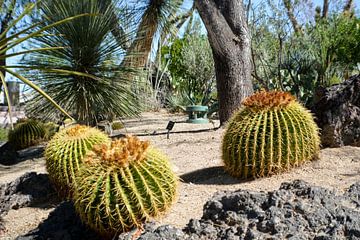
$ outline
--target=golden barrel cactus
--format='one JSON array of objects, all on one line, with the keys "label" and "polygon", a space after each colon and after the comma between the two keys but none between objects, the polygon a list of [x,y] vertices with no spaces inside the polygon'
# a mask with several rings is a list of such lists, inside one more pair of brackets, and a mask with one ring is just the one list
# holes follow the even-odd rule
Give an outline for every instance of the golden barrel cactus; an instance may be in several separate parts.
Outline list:
[{"label": "golden barrel cactus", "polygon": [[222,148],[222,157],[224,162],[225,170],[235,177],[244,179],[268,176],[287,170],[304,162],[313,159],[318,155],[320,142],[318,128],[311,113],[299,103],[295,99],[291,94],[285,92],[275,91],[260,91],[245,99],[242,106],[239,111],[235,113],[229,122],[223,139]]},{"label": "golden barrel cactus", "polygon": [[16,149],[18,150],[26,148],[34,145],[40,142],[45,139],[44,138],[46,133],[43,123],[33,119],[20,119],[15,126],[14,130],[11,130],[8,135],[8,140],[11,145]]},{"label": "golden barrel cactus", "polygon": [[105,143],[110,142],[109,137],[98,129],[80,125],[76,125],[63,129],[55,134],[45,149],[46,167],[49,174],[49,178],[60,196],[66,198],[71,198],[74,180],[76,174],[82,164],[83,158],[89,150],[90,151],[95,144]]},{"label": "golden barrel cactus", "polygon": [[162,215],[167,211],[174,201],[176,197],[178,179],[171,169],[167,157],[159,151],[153,147],[149,146],[149,142],[141,141],[135,137],[128,137],[114,141],[110,144],[106,144],[95,146],[92,152],[84,159],[85,163],[76,178],[76,190],[74,198],[76,210],[79,214],[82,220],[105,238],[112,238],[118,234],[129,230],[140,225],[151,218],[155,218]]}]

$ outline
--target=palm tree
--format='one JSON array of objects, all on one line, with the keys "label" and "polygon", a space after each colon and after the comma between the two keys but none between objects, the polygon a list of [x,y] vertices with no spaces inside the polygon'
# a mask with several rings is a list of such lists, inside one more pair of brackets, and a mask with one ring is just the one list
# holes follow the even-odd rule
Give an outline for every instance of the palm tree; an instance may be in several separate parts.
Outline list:
[{"label": "palm tree", "polygon": [[140,68],[145,66],[150,55],[153,43],[157,33],[169,32],[170,28],[169,23],[173,21],[175,25],[176,14],[182,2],[181,0],[144,0],[137,3],[139,5],[143,4],[143,5],[135,9],[135,12],[139,13],[140,21],[135,40],[132,43],[128,51],[127,57],[123,63],[126,66],[130,66]]},{"label": "palm tree", "polygon": [[[111,33],[114,28],[114,14],[116,6],[124,6],[120,3],[114,2],[104,5],[102,0],[66,0],[54,1],[48,0],[41,8],[44,25],[50,24],[66,17],[86,12],[97,15],[77,19],[55,27],[46,31],[44,35],[36,38],[36,44],[43,48],[64,45],[68,47],[50,51],[37,52],[30,55],[24,62],[25,66],[35,65],[42,69],[30,72],[28,76],[38,84],[57,102],[63,106],[65,110],[73,113],[78,122],[89,125],[96,125],[99,120],[110,119],[116,116],[134,116],[138,114],[140,109],[136,97],[131,91],[126,79],[124,79],[125,73],[132,70],[120,66],[116,59],[122,59],[126,51],[120,46],[128,40],[126,33],[114,38]],[[57,119],[57,112],[37,94],[28,104],[30,114],[49,119]],[[63,69],[62,74],[45,70],[54,69]],[[74,72],[83,73],[75,76]]]}]

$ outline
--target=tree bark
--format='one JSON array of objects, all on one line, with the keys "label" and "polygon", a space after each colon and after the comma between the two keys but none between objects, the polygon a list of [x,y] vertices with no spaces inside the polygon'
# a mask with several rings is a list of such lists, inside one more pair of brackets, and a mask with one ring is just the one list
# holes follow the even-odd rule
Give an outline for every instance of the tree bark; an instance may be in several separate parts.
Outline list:
[{"label": "tree bark", "polygon": [[292,0],[283,0],[284,5],[287,11],[287,14],[290,20],[294,30],[296,34],[302,34],[302,29],[300,25],[298,23],[297,19],[295,17],[292,6],[291,1]]},{"label": "tree bark", "polygon": [[347,0],[347,1],[344,7],[343,12],[345,14],[349,14],[352,8],[353,2],[353,0]]},{"label": "tree bark", "polygon": [[206,27],[208,34],[208,38],[212,49],[215,66],[217,87],[219,104],[219,110],[220,124],[224,124],[239,107],[243,99],[253,93],[253,86],[251,80],[251,45],[246,16],[242,0],[195,0],[195,5]]},{"label": "tree bark", "polygon": [[328,14],[329,5],[329,1],[328,0],[324,0],[323,3],[322,17],[323,19],[327,18]]}]

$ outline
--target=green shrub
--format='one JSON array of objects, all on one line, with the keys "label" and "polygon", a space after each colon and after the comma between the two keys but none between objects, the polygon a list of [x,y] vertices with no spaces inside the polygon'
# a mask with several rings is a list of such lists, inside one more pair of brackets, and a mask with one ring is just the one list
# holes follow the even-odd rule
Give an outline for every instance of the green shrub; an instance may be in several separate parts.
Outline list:
[{"label": "green shrub", "polygon": [[222,151],[225,168],[231,175],[240,178],[254,178],[267,176],[287,170],[304,162],[315,158],[319,151],[319,145],[320,143],[318,129],[310,112],[297,102],[293,96],[288,93],[274,91],[272,92],[266,92],[262,91],[251,96],[243,102],[243,107],[237,112],[233,116],[229,123],[223,139]]},{"label": "green shrub", "polygon": [[97,129],[85,126],[75,125],[68,128],[62,129],[60,132],[56,133],[48,144],[45,150],[46,166],[50,179],[60,196],[66,198],[71,198],[73,191],[73,180],[82,163],[83,158],[88,151],[96,144],[110,142],[110,140],[106,134]]},{"label": "green shrub", "polygon": [[119,130],[124,128],[124,125],[120,122],[116,122],[112,123],[112,129],[115,130]]},{"label": "green shrub", "polygon": [[154,148],[149,146],[148,142],[139,141],[136,137],[127,137],[127,138],[113,141],[110,146],[105,144],[94,147],[84,160],[84,164],[76,178],[77,186],[74,199],[76,210],[83,221],[106,238],[112,238],[117,234],[128,231],[134,227],[140,226],[143,222],[148,220],[153,217],[158,217],[167,211],[176,198],[177,183],[178,179],[172,171],[169,165],[167,157]]},{"label": "green shrub", "polygon": [[36,120],[32,119],[20,119],[22,120],[18,121],[14,128],[14,130],[9,131],[8,136],[8,140],[11,145],[16,149],[18,150],[26,148],[35,145],[40,142],[44,140],[45,134],[45,130],[44,125],[40,122]]}]

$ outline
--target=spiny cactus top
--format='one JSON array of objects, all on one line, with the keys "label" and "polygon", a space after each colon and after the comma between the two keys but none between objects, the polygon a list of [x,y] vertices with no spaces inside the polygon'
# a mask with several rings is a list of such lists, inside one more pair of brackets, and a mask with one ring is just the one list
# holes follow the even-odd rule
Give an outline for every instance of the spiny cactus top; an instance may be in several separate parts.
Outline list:
[{"label": "spiny cactus top", "polygon": [[82,220],[103,236],[111,238],[118,234],[129,230],[140,225],[149,218],[161,216],[170,206],[176,198],[177,178],[170,168],[167,157],[154,148],[150,146],[148,142],[141,141],[135,137],[129,137],[114,141],[110,144],[106,144],[95,146],[92,152],[89,152],[84,160],[85,164],[81,169],[76,179],[75,206]]},{"label": "spiny cactus top", "polygon": [[110,140],[106,134],[97,129],[80,125],[75,125],[68,128],[63,129],[54,135],[53,137],[46,147],[45,154],[47,171],[49,172],[49,177],[61,197],[70,198],[72,193],[72,188],[73,180],[82,163],[83,158],[88,151],[96,144],[110,142]]},{"label": "spiny cactus top", "polygon": [[319,137],[318,128],[313,119],[312,114],[299,103],[295,99],[291,94],[278,91],[265,92],[261,91],[243,100],[243,107],[237,112],[233,116],[229,123],[223,139],[222,151],[225,168],[231,175],[241,178],[254,178],[272,175],[298,165],[308,160],[314,159],[318,155],[320,142]]},{"label": "spiny cactus top", "polygon": [[43,140],[45,135],[45,130],[44,125],[40,122],[36,120],[32,119],[20,119],[15,126],[14,130],[10,131],[8,135],[8,139],[10,144],[14,146],[17,149],[23,149],[36,144]]}]

